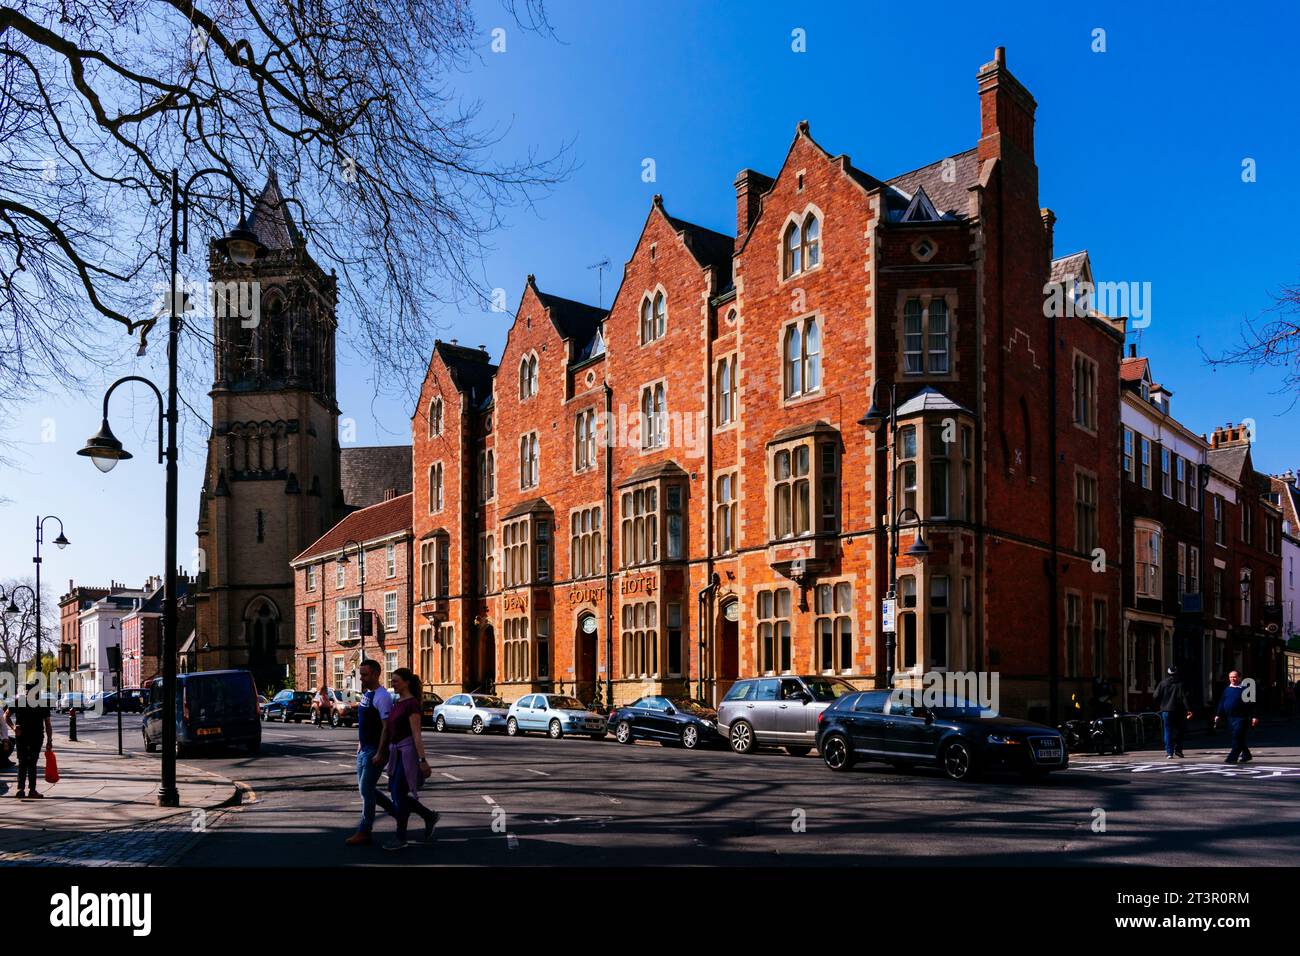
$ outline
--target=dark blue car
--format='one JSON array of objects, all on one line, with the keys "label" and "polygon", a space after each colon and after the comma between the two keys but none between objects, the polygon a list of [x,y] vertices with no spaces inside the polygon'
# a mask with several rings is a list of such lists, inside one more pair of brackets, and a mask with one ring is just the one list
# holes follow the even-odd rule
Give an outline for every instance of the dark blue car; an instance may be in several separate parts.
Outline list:
[{"label": "dark blue car", "polygon": [[[260,749],[261,735],[256,687],[251,672],[246,670],[219,670],[178,675],[175,689],[177,754],[182,756],[198,749],[236,745],[256,754]],[[166,691],[161,677],[150,684],[142,725],[146,752],[155,752],[161,743],[163,732],[163,708]]]},{"label": "dark blue car", "polygon": [[612,712],[608,721],[609,730],[620,743],[631,744],[637,739],[657,740],[665,744],[678,744],[691,750],[703,744],[721,743],[724,739],[717,729],[717,713],[690,699],[648,695]]},{"label": "dark blue car", "polygon": [[838,699],[820,715],[816,744],[830,770],[846,770],[859,761],[874,760],[900,767],[920,765],[937,766],[952,780],[972,780],[985,770],[1013,770],[1037,778],[1068,766],[1068,758],[1062,735],[1052,728],[1029,721],[987,714],[979,705],[954,700],[951,706],[923,706],[915,692],[879,690],[850,694]]}]

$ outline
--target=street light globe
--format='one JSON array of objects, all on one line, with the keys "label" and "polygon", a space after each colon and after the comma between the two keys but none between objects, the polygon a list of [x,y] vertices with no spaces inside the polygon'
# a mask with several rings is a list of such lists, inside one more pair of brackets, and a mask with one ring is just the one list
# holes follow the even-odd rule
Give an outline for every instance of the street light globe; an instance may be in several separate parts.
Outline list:
[{"label": "street light globe", "polygon": [[53,543],[61,550],[67,547],[71,542],[63,535],[62,531]]},{"label": "street light globe", "polygon": [[[85,447],[78,451],[78,455],[91,458],[98,469],[106,474],[115,467],[118,461],[132,458],[131,453],[125,450],[120,442],[113,434],[105,418],[98,433],[87,440]],[[62,543],[67,544],[66,537]]]}]

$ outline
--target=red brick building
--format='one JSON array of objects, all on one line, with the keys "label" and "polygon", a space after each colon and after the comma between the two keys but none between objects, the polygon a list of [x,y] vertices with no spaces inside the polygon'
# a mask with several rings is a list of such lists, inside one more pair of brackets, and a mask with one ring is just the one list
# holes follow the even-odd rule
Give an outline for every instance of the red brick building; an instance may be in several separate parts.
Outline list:
[{"label": "red brick building", "polygon": [[[1002,49],[978,73],[980,135],[974,146],[903,175],[881,180],[822,148],[803,122],[774,176],[744,169],[738,176],[735,238],[677,218],[655,197],[608,311],[544,293],[530,275],[497,368],[483,351],[438,343],[413,421],[413,531],[420,582],[415,586],[418,670],[443,690],[491,688],[511,698],[538,688],[626,700],[652,690],[718,699],[739,676],[782,672],[835,674],[867,687],[887,680],[880,606],[889,588],[890,493],[920,519],[901,526],[895,671],[904,684],[932,671],[997,671],[1003,709],[1045,718],[1100,673],[1118,680],[1120,619],[1119,372],[1125,322],[1090,313],[1066,319],[1047,306],[1049,284],[1072,272],[1075,256],[1053,263],[1051,211],[1040,208],[1033,142],[1035,100],[1009,72]],[[893,391],[897,432],[861,425],[874,391],[885,404]],[[923,562],[905,555],[919,531],[931,552]]]},{"label": "red brick building", "polygon": [[357,689],[356,669],[363,659],[372,658],[383,663],[385,674],[412,664],[412,535],[411,530],[412,494],[404,494],[352,512],[290,562],[294,585],[295,655],[293,687],[316,690],[323,682],[340,691]]}]

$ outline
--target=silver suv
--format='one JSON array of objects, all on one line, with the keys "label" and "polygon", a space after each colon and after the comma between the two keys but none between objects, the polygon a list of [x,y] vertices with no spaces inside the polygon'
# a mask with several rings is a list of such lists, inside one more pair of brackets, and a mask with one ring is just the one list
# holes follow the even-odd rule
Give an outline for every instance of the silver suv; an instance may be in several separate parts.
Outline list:
[{"label": "silver suv", "polygon": [[718,730],[726,736],[733,751],[740,754],[751,753],[757,746],[782,746],[793,756],[804,756],[815,747],[819,715],[836,699],[857,689],[840,678],[820,676],[785,676],[744,679],[733,684],[718,708]]}]

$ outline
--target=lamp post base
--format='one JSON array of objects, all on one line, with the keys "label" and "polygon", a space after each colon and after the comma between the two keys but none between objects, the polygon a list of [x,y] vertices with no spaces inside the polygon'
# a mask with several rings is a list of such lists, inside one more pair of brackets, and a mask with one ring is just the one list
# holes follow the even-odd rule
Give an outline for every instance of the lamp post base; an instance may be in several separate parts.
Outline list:
[{"label": "lamp post base", "polygon": [[180,807],[180,797],[178,789],[174,787],[169,789],[165,787],[160,787],[158,791],[157,805],[163,807]]}]

